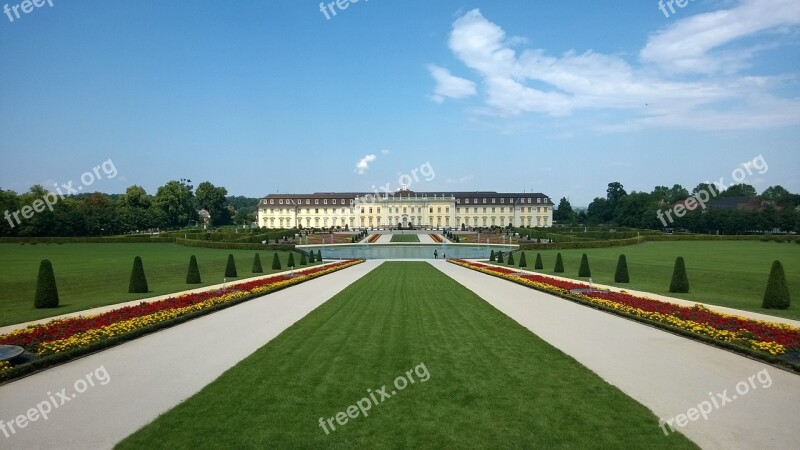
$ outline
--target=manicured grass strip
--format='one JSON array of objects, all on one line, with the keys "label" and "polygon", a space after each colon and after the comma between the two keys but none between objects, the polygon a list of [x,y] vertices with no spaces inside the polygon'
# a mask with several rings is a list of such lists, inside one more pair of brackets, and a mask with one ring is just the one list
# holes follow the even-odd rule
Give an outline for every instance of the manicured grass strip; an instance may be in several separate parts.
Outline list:
[{"label": "manicured grass strip", "polygon": [[420,242],[418,236],[415,234],[393,234],[390,242],[405,243],[409,243]]},{"label": "manicured grass strip", "polygon": [[[555,275],[577,279],[581,255],[587,253],[594,282],[675,297],[704,303],[800,320],[800,302],[796,301],[787,310],[765,309],[761,308],[763,298],[772,262],[778,260],[782,261],[792,299],[800,299],[800,246],[796,244],[767,242],[733,241],[683,241],[679,242],[650,242],[639,245],[615,248],[564,250],[526,250],[527,270],[532,270],[537,252],[542,254],[544,269],[535,272],[552,275],[557,252],[562,254],[566,271]],[[691,291],[687,294],[675,294],[668,291],[675,259],[679,256],[684,256]],[[624,284],[614,283],[614,277],[617,261],[620,254],[626,255],[631,283]],[[519,261],[519,255],[515,253],[515,260]]]},{"label": "manicured grass strip", "polygon": [[[578,448],[696,448],[679,433],[665,437],[651,412],[569,357],[542,340],[427,263],[384,263],[277,337],[201,391],[122,442],[118,448],[178,447],[183,448],[324,448],[492,448],[508,446],[523,448],[573,447]],[[391,392],[393,379],[423,362],[431,375],[426,383],[417,382],[371,409],[368,417],[359,416],[327,435],[317,421],[336,415],[385,384]]]},{"label": "manicured grass strip", "polygon": [[[24,244],[0,244],[0,326],[30,321],[97,307],[178,292],[222,283],[228,255],[233,253],[238,269],[239,280],[275,272],[268,264],[264,264],[264,273],[249,273],[256,250],[227,250],[185,247],[172,244],[121,244]],[[53,265],[60,298],[60,307],[51,309],[34,309],[33,303],[38,267],[42,259],[49,259]],[[141,256],[150,291],[142,294],[128,294],[128,287],[134,256]],[[185,281],[191,255],[196,255],[203,283],[187,285]],[[261,261],[272,261],[274,251],[260,251]],[[283,270],[287,270],[288,252],[278,252],[282,263]],[[299,255],[295,254],[296,262]]]}]

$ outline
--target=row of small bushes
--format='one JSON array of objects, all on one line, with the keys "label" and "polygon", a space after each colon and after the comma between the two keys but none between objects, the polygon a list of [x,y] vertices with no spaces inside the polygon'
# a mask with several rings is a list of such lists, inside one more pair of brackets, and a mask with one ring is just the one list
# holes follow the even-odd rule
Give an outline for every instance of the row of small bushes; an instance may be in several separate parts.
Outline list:
[{"label": "row of small bushes", "polygon": [[640,236],[635,238],[598,241],[568,242],[557,242],[550,244],[524,243],[520,243],[520,250],[526,250],[560,249],[602,248],[606,248],[623,246],[639,244],[648,240],[647,237]]},{"label": "row of small bushes", "polygon": [[53,243],[57,244],[74,243],[171,243],[175,241],[175,238],[140,235],[127,235],[125,236],[101,237],[0,237],[0,243],[9,243],[32,244],[42,243],[47,244]]},{"label": "row of small bushes", "polygon": [[[41,261],[38,274],[34,303],[34,308],[55,308],[59,306],[59,296],[53,269],[51,262],[46,259]],[[135,256],[129,282],[128,293],[148,293],[149,289],[141,257]],[[186,278],[186,284],[198,284],[202,283],[196,257],[191,255]],[[299,254],[299,265],[304,266],[308,264],[322,261],[321,251],[319,249],[316,255],[312,252],[308,252],[308,259],[305,251]],[[233,255],[229,253],[225,271],[225,278],[234,278],[239,277]],[[251,273],[264,273],[260,259],[260,255],[255,253]],[[282,268],[278,253],[274,253],[272,265],[272,270],[281,270]],[[293,253],[289,253],[287,265],[290,269],[296,267]]]},{"label": "row of small bushes", "polygon": [[228,242],[219,242],[199,240],[178,238],[173,241],[179,245],[190,247],[198,247],[218,249],[239,250],[270,250],[293,251],[298,251],[293,244],[272,244],[250,243]]},{"label": "row of small bushes", "polygon": [[[784,270],[780,261],[776,260],[772,265],[761,307],[768,309],[787,309],[790,305],[790,296]],[[689,293],[689,282],[686,270],[684,258],[679,256],[675,262],[668,292],[675,293]],[[626,257],[622,253],[618,259],[614,279],[615,283],[630,283]],[[490,261],[511,266],[515,265],[514,252],[508,252],[507,261],[504,261],[504,252],[495,253],[492,249],[490,256]],[[578,278],[588,278],[592,277],[588,257],[585,252],[582,256],[578,272]],[[564,273],[565,270],[561,253],[557,253],[553,273]],[[543,265],[541,254],[537,253],[534,270],[543,270]],[[526,254],[520,251],[519,268],[527,267]]]}]

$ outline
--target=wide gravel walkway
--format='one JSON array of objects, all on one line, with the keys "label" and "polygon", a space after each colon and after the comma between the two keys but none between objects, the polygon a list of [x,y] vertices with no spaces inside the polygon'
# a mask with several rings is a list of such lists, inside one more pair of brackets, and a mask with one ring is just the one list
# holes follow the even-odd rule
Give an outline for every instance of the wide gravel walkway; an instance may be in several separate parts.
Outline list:
[{"label": "wide gravel walkway", "polygon": [[[368,262],[300,284],[126,343],[7,384],[0,388],[0,449],[88,449],[109,448],[138,429],[191,396],[343,289],[378,266],[381,262]],[[20,420],[21,428],[15,422],[18,416],[28,414],[28,410],[47,400],[52,396],[60,407],[52,409],[46,421],[37,410],[29,416],[36,421]],[[92,386],[87,380],[90,373]]]},{"label": "wide gravel walkway", "polygon": [[[441,261],[430,261],[434,266],[549,343],[577,360],[607,381],[647,407],[666,421],[690,413],[695,418],[683,427],[674,427],[705,449],[741,449],[797,448],[800,443],[797,409],[800,404],[800,376],[764,364],[744,357],[550,295],[504,280]],[[711,409],[706,419],[689,410],[707,401]]]}]

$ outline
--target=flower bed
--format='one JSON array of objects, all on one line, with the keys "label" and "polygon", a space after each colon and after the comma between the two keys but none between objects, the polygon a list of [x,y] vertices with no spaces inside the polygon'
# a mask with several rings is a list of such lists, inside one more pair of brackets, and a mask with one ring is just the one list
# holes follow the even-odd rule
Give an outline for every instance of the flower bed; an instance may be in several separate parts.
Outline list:
[{"label": "flower bed", "polygon": [[429,234],[429,235],[433,241],[434,240],[437,243],[443,243],[443,241],[441,237],[437,234]]},{"label": "flower bed", "polygon": [[371,235],[367,242],[367,243],[371,244],[376,242],[380,237],[382,235],[378,234],[374,234],[372,235]]},{"label": "flower bed", "polygon": [[505,279],[539,290],[666,329],[734,350],[765,361],[790,367],[796,371],[800,371],[800,329],[790,325],[763,321],[711,311],[700,305],[689,307],[620,292],[592,290],[580,293],[573,290],[591,288],[587,284],[571,281],[561,280],[534,274],[525,274],[509,269],[461,260],[452,260],[455,264]]},{"label": "flower bed", "polygon": [[252,281],[246,281],[230,286],[224,291],[209,291],[187,294],[152,302],[142,302],[136,305],[123,307],[95,315],[53,320],[44,324],[32,325],[0,336],[0,344],[16,345],[37,356],[33,361],[15,366],[0,364],[0,380],[15,377],[103,348],[236,304],[246,300],[307,281],[363,262],[362,260],[346,260],[323,266],[316,266],[289,274],[282,274]]}]

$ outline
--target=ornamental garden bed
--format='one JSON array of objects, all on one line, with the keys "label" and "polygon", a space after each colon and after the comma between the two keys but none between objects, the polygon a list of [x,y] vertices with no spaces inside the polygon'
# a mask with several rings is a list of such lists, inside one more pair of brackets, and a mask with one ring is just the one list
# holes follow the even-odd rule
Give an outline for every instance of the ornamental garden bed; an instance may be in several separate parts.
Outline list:
[{"label": "ornamental garden bed", "polygon": [[796,372],[800,374],[800,329],[790,325],[757,320],[713,311],[700,305],[689,307],[620,292],[592,289],[590,285],[573,281],[559,280],[535,274],[523,274],[514,270],[462,260],[450,260],[455,264],[585,305],[644,323],[674,333],[736,352],[743,355]]},{"label": "ornamental garden bed", "polygon": [[318,266],[291,273],[284,273],[257,280],[238,283],[221,290],[186,294],[152,302],[143,302],[136,305],[123,307],[95,315],[53,320],[47,323],[28,326],[0,336],[0,345],[20,346],[26,351],[23,355],[10,361],[0,362],[0,382],[11,380],[136,338],[146,334],[161,330],[216,311],[361,263],[364,260],[346,260],[323,266]]},{"label": "ornamental garden bed", "polygon": [[378,234],[374,234],[372,235],[371,235],[367,242],[367,243],[371,244],[376,242],[380,237],[382,235]]}]

